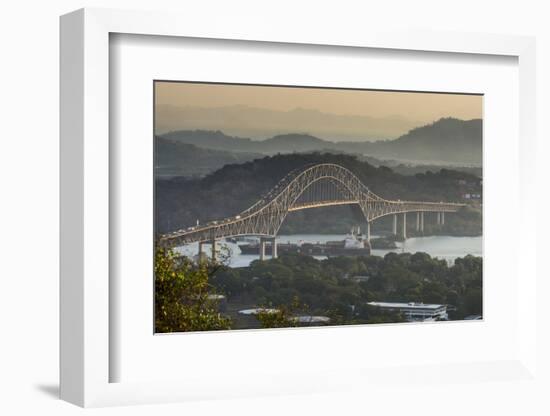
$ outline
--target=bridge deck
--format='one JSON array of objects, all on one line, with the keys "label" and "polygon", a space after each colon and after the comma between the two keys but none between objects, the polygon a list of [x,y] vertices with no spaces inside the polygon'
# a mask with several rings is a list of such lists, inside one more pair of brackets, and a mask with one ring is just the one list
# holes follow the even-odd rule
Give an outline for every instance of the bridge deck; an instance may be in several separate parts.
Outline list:
[{"label": "bridge deck", "polygon": [[[331,164],[320,164],[306,167],[302,170],[297,170],[288,175],[274,188],[254,205],[236,216],[217,221],[212,221],[205,225],[177,231],[160,236],[160,244],[166,246],[174,246],[196,242],[204,242],[219,238],[247,235],[264,236],[276,236],[288,212],[322,207],[355,204],[359,206],[368,222],[387,215],[411,212],[456,212],[467,204],[442,202],[386,200],[373,193],[351,172],[342,166]],[[315,189],[318,184],[322,184],[319,190]],[[302,199],[307,194],[307,200]]]}]

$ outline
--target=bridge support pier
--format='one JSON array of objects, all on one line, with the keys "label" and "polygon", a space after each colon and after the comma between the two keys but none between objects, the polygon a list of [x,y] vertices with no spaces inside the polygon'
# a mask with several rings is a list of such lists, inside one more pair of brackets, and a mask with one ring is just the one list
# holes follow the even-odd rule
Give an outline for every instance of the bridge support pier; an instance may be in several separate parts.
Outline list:
[{"label": "bridge support pier", "polygon": [[437,225],[440,225],[441,223],[441,213],[439,212],[437,212]]},{"label": "bridge support pier", "polygon": [[204,241],[203,243],[202,241],[198,243],[198,256],[199,260],[201,260],[203,255],[204,249],[203,244],[204,246]]},{"label": "bridge support pier", "polygon": [[262,237],[260,239],[259,253],[259,257],[260,261],[264,261],[265,259],[265,244],[266,240]]},{"label": "bridge support pier", "polygon": [[393,214],[393,225],[392,232],[393,230],[393,235],[397,235],[397,214]]},{"label": "bridge support pier", "polygon": [[261,237],[260,240],[259,253],[259,257],[262,262],[266,259],[266,242],[269,242],[271,246],[271,256],[273,259],[278,258],[276,237]]},{"label": "bridge support pier", "polygon": [[213,261],[217,260],[216,259],[216,240],[215,238],[211,240],[211,256]]},{"label": "bridge support pier", "polygon": [[422,212],[424,211],[420,212],[420,230],[423,234],[424,230],[424,212]]},{"label": "bridge support pier", "polygon": [[416,215],[416,231],[420,231],[420,212],[417,212]]},{"label": "bridge support pier", "polygon": [[366,235],[367,241],[371,242],[370,241],[371,237],[371,222],[369,221],[367,221]]},{"label": "bridge support pier", "polygon": [[406,228],[407,228],[406,217],[406,213],[403,213],[403,221],[402,236],[404,241],[407,237]]},{"label": "bridge support pier", "polygon": [[441,225],[444,225],[445,223],[445,212],[441,212]]}]

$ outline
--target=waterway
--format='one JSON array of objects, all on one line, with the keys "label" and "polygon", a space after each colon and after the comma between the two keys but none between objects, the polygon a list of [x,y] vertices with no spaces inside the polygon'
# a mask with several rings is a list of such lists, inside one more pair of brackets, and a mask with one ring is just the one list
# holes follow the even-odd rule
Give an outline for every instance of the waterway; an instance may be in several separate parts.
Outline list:
[{"label": "waterway", "polygon": [[[397,249],[385,250],[377,249],[372,251],[372,255],[383,256],[390,252],[407,252],[411,253],[420,252],[425,252],[434,257],[446,260],[451,265],[457,257],[462,257],[469,254],[477,256],[482,256],[482,237],[427,236],[423,237],[408,238],[405,242],[397,242]],[[285,242],[296,243],[303,242],[322,243],[328,241],[340,241],[347,237],[343,234],[301,234],[297,235],[281,235],[277,237],[277,242]],[[221,250],[229,256],[228,262],[231,267],[246,267],[253,261],[258,259],[258,255],[242,255],[237,244],[222,241],[218,244],[224,248]],[[198,243],[177,248],[180,253],[191,257],[198,254]],[[210,253],[210,246],[206,243],[203,247],[205,253]],[[371,237],[375,238],[378,236],[374,235]],[[325,257],[318,257],[316,258],[322,259]]]}]

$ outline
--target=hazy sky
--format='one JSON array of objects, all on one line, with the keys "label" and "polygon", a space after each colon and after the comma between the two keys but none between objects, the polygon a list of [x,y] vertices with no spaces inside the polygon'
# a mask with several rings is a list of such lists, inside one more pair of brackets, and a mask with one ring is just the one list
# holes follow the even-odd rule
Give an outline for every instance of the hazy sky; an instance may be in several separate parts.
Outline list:
[{"label": "hazy sky", "polygon": [[[319,135],[336,135],[338,140],[377,137],[386,138],[405,133],[411,128],[434,121],[442,117],[454,117],[462,119],[482,118],[482,97],[478,95],[444,94],[378,91],[279,87],[166,82],[155,82],[157,132],[179,129],[217,129],[231,133],[248,134],[254,138],[266,137],[272,134],[293,132],[297,129]],[[307,114],[297,123],[295,109],[305,109],[344,117],[334,117],[330,123]],[[250,108],[241,107],[233,108],[228,114],[227,107],[244,106],[268,111],[253,113]],[[275,112],[291,112],[293,116],[277,116]],[[183,108],[194,107],[194,111],[177,111],[175,107]],[[338,134],[338,124],[345,127],[342,136]],[[384,119],[377,124],[372,119]],[[265,124],[265,133],[261,130]]]}]

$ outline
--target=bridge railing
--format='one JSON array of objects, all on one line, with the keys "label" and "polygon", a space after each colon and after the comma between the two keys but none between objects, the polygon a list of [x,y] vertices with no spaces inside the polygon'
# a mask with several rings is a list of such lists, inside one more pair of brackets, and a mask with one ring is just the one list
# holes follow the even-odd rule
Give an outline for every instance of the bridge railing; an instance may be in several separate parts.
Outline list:
[{"label": "bridge railing", "polygon": [[[288,174],[269,192],[256,203],[238,215],[217,221],[212,221],[204,225],[180,230],[161,236],[161,242],[174,243],[180,242],[207,241],[217,238],[241,235],[275,235],[289,211],[333,205],[352,204],[356,203],[360,206],[367,222],[383,216],[396,213],[420,211],[427,212],[455,212],[465,205],[460,203],[415,201],[386,200],[375,194],[350,171],[342,166],[331,164],[317,164],[294,170]],[[324,179],[328,180],[337,186],[342,186],[342,196],[341,200],[326,201],[320,200],[304,202],[300,202],[299,198],[312,183]]]}]

